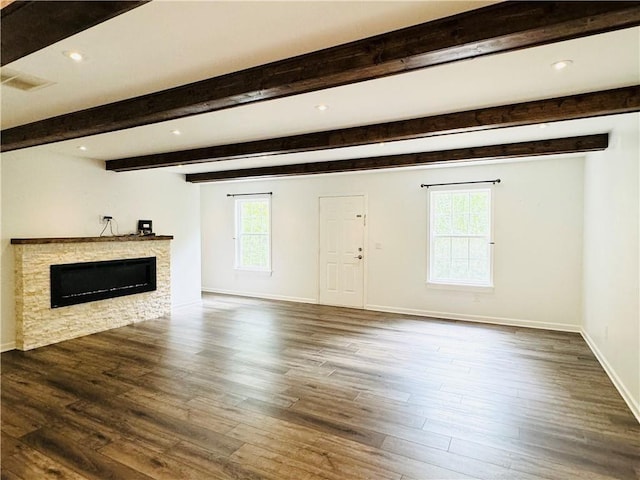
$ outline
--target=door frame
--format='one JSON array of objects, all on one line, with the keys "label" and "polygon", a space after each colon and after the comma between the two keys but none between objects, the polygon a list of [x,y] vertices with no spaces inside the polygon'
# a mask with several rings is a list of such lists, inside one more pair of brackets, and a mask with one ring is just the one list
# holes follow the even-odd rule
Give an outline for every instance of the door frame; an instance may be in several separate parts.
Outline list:
[{"label": "door frame", "polygon": [[362,289],[363,287],[362,307],[340,307],[343,308],[351,308],[367,310],[368,288],[368,256],[369,252],[368,229],[369,224],[368,205],[368,194],[364,193],[342,193],[340,194],[322,194],[318,195],[317,206],[317,239],[318,243],[317,252],[317,264],[316,281],[317,285],[316,292],[316,303],[322,305],[320,302],[320,267],[321,230],[320,203],[322,198],[351,197],[363,197],[364,216],[363,231],[363,263],[362,270],[363,282]]}]

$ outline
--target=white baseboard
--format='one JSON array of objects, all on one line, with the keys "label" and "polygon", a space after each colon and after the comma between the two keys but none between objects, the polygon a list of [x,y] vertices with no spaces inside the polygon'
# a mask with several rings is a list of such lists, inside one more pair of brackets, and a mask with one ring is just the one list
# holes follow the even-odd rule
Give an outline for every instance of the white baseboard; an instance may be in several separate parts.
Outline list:
[{"label": "white baseboard", "polygon": [[171,310],[181,309],[181,308],[200,305],[202,304],[202,300],[201,298],[196,300],[177,304],[171,306]]},{"label": "white baseboard", "polygon": [[250,297],[274,300],[286,301],[300,303],[317,304],[318,302],[316,298],[296,297],[249,292],[217,289],[213,288],[203,287],[201,291],[208,293],[214,293],[238,296]]},{"label": "white baseboard", "polygon": [[580,325],[534,321],[522,319],[514,319],[502,317],[493,317],[445,312],[441,312],[376,305],[364,305],[366,310],[403,314],[451,320],[455,320],[491,324],[531,328],[570,332],[580,332]]},{"label": "white baseboard", "polygon": [[4,352],[8,351],[13,350],[16,348],[15,341],[11,342],[9,342],[0,344],[0,352]]},{"label": "white baseboard", "polygon": [[601,365],[624,400],[639,423],[640,423],[640,399],[635,399],[631,393],[626,387],[613,368],[609,363],[604,355],[600,350],[595,342],[585,330],[581,329],[580,333]]}]

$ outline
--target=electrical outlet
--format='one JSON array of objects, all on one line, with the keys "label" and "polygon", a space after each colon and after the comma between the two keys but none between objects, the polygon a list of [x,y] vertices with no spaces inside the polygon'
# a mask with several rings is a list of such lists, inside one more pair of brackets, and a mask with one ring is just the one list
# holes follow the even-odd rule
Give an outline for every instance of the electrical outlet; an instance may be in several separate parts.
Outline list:
[{"label": "electrical outlet", "polygon": [[103,224],[107,223],[108,221],[113,219],[113,217],[108,215],[100,215],[100,223]]}]

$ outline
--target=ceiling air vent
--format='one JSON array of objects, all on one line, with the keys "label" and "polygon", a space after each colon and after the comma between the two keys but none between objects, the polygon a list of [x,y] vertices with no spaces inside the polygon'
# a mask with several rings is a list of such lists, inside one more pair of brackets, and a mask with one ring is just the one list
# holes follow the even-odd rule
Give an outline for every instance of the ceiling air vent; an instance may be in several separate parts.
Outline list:
[{"label": "ceiling air vent", "polygon": [[13,70],[4,68],[0,70],[1,84],[4,86],[10,87],[29,92],[37,90],[54,84],[55,83],[38,77]]}]

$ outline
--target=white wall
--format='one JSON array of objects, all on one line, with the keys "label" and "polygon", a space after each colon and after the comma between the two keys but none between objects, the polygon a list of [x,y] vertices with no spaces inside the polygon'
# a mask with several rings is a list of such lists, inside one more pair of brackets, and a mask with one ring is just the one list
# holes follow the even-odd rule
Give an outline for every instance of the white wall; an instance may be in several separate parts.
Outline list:
[{"label": "white wall", "polygon": [[584,329],[583,334],[640,422],[640,317],[639,218],[640,214],[639,179],[640,148],[638,137],[640,129],[640,113],[620,116],[608,148],[605,152],[589,155],[585,167],[584,303]]},{"label": "white wall", "polygon": [[[368,204],[368,243],[365,247],[366,308],[511,324],[554,328],[579,331],[581,318],[582,240],[583,236],[583,157],[443,168],[402,169],[374,172],[313,176],[263,181],[212,183],[201,186],[203,290],[316,302],[318,297],[318,196],[364,194]],[[503,181],[495,187],[495,290],[491,293],[472,293],[467,291],[437,290],[426,286],[426,192],[419,184],[490,179],[498,177]],[[226,193],[246,193],[272,191],[273,239],[273,275],[234,271],[233,214],[233,199],[226,197]],[[378,242],[382,249],[372,248]]]},{"label": "white wall", "polygon": [[175,235],[172,245],[172,306],[200,301],[200,242],[199,187],[185,182],[183,176],[156,171],[121,173],[109,172],[104,169],[104,162],[44,153],[38,150],[13,152],[2,155],[1,198],[1,328],[0,346],[4,349],[10,348],[15,337],[13,283],[13,254],[9,239],[19,237],[46,237],[97,236],[102,228],[99,219],[100,215],[111,215],[118,222],[120,234],[135,232],[138,219],[152,219],[155,233]]}]

